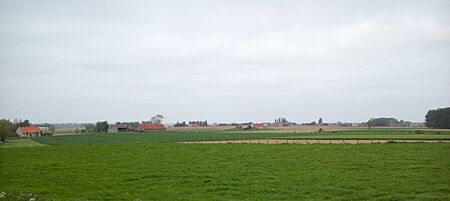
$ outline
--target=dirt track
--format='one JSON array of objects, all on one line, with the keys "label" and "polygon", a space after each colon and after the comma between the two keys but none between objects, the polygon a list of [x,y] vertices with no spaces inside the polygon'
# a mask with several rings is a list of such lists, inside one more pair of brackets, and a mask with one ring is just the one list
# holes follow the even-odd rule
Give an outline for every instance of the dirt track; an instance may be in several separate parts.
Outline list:
[{"label": "dirt track", "polygon": [[223,141],[208,141],[186,142],[177,142],[180,144],[374,144],[393,143],[391,142],[400,143],[450,143],[450,140],[225,140]]}]

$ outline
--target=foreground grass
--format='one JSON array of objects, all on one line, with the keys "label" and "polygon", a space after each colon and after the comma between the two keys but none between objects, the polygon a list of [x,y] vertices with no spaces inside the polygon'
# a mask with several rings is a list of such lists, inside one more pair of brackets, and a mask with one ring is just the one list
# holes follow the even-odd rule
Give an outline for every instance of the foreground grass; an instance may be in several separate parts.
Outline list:
[{"label": "foreground grass", "polygon": [[411,144],[324,145],[237,145],[233,144],[211,145],[145,144],[103,145],[71,145],[0,149],[0,190],[10,194],[31,193],[38,196],[39,200],[136,200],[328,200],[450,200],[450,144],[434,144],[417,143]]},{"label": "foreground grass", "polygon": [[450,140],[450,131],[421,131],[418,133],[414,130],[384,129],[375,129],[373,130],[354,130],[331,132],[317,133],[232,133],[210,132],[158,132],[136,133],[95,134],[70,135],[66,136],[54,136],[36,137],[35,140],[45,144],[128,144],[151,143],[174,142],[200,141],[217,140],[234,140],[257,139],[389,139],[405,139],[418,140],[422,139],[435,140]]},{"label": "foreground grass", "polygon": [[0,144],[0,148],[21,147],[28,147],[43,146],[47,146],[44,144],[42,144],[34,140],[27,138],[17,138],[15,139],[8,139],[8,141],[1,143]]}]

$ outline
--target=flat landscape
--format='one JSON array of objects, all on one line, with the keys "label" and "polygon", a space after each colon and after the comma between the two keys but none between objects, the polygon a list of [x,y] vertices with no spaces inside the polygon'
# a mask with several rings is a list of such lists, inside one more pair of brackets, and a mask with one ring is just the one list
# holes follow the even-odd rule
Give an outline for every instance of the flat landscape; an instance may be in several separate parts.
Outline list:
[{"label": "flat landscape", "polygon": [[4,1],[0,2],[0,134],[0,201],[95,201],[112,200],[149,201],[154,200],[233,201],[323,200],[450,201],[450,0],[392,1],[181,1],[140,0],[136,1]]},{"label": "flat landscape", "polygon": [[[39,200],[450,200],[450,143],[398,143],[376,144],[310,144],[306,145],[284,144],[179,144],[174,142],[223,140],[268,139],[409,139],[450,139],[450,131],[423,130],[378,129],[376,130],[353,130],[337,132],[311,133],[233,133],[214,131],[188,132],[166,132],[95,134],[37,137],[34,142],[36,146],[30,147],[6,147],[7,143],[0,145],[0,191],[6,194],[5,200],[22,200],[31,195]],[[21,139],[13,143],[19,144]]]}]

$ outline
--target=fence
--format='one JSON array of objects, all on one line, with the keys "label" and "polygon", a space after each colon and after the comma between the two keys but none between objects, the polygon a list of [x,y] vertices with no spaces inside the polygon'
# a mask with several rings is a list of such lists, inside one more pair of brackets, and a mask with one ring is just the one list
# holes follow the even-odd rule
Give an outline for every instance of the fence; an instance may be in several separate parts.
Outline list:
[{"label": "fence", "polygon": [[379,140],[375,139],[371,140],[357,140],[359,139],[351,140],[329,140],[325,139],[311,140],[291,140],[269,139],[261,139],[259,140],[229,140],[207,141],[185,142],[177,142],[180,144],[373,144],[396,143],[449,143],[450,140]]}]

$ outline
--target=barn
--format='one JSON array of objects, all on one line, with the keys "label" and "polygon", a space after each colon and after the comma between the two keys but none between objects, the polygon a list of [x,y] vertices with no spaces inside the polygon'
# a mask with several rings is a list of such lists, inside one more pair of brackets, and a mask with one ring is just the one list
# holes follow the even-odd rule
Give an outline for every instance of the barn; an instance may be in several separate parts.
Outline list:
[{"label": "barn", "polygon": [[265,127],[265,125],[261,123],[254,123],[252,127],[256,129],[261,129]]},{"label": "barn", "polygon": [[140,132],[151,131],[161,131],[166,130],[166,127],[164,125],[160,124],[141,124],[141,126],[140,124],[136,130]]},{"label": "barn", "polygon": [[111,133],[126,132],[131,130],[126,126],[128,125],[122,124],[117,124],[115,125],[109,125],[108,128],[108,133]]},{"label": "barn", "polygon": [[43,131],[38,127],[34,126],[30,126],[28,127],[20,127],[16,130],[16,134],[20,137],[27,137],[44,136],[48,134],[43,133]]}]

